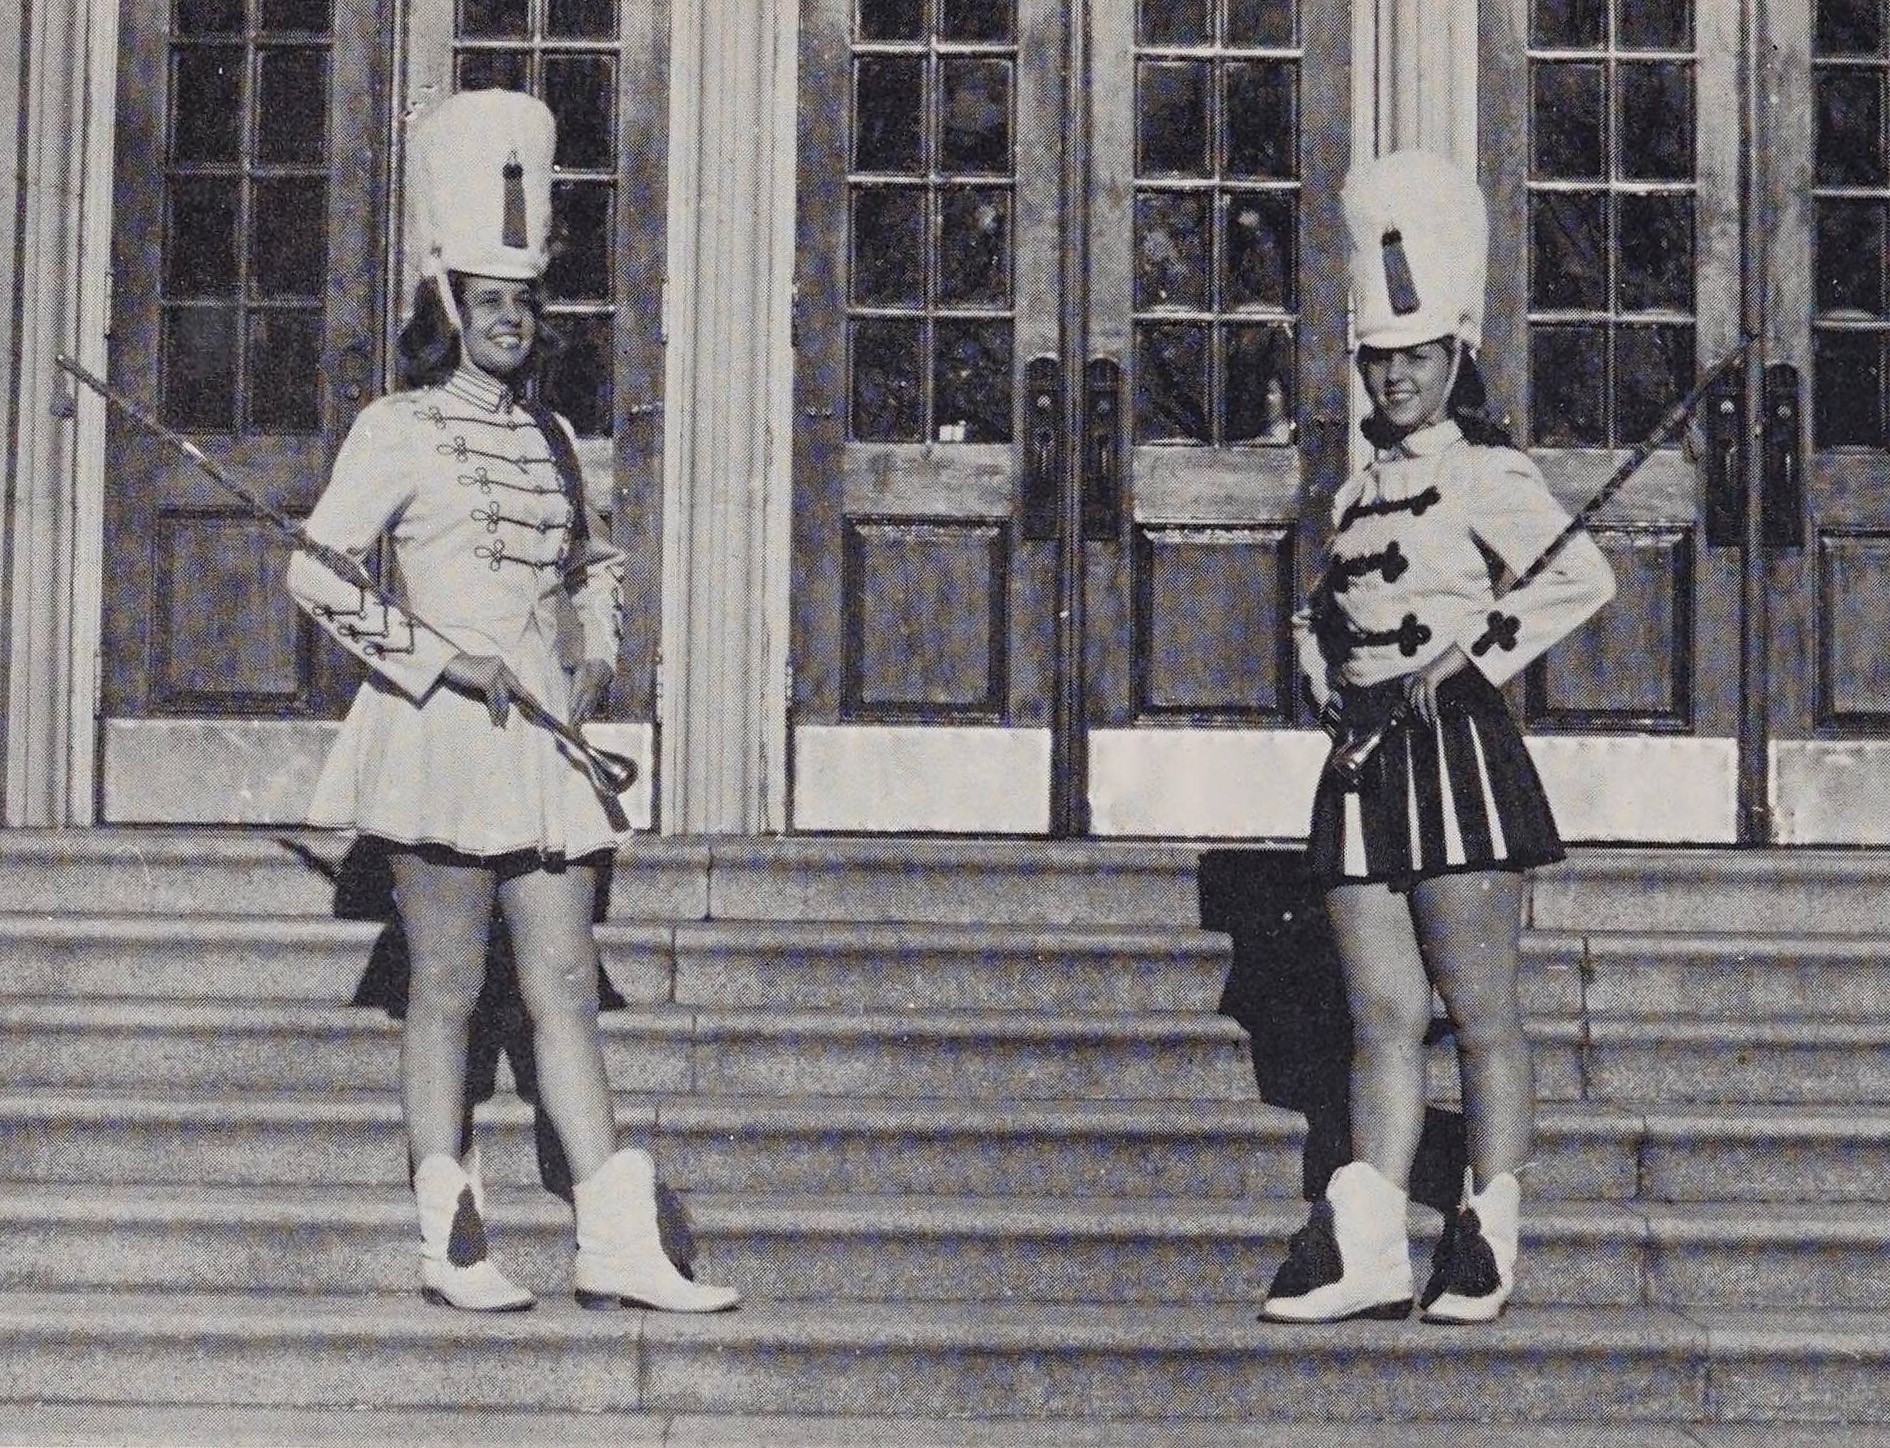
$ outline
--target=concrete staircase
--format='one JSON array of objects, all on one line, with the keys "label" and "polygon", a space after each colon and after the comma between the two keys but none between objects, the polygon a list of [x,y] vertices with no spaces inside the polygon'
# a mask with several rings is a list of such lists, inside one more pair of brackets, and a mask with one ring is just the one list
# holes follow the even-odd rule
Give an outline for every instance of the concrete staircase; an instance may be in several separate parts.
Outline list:
[{"label": "concrete staircase", "polygon": [[[600,940],[625,1008],[604,1017],[621,1126],[683,1195],[700,1270],[749,1292],[742,1312],[712,1319],[579,1312],[566,1296],[569,1212],[537,1186],[530,1110],[506,1090],[480,1111],[497,1241],[508,1266],[546,1297],[536,1313],[495,1321],[428,1309],[413,1292],[415,1238],[394,1084],[398,1029],[381,1012],[349,1006],[380,933],[334,839],[250,832],[0,833],[0,1443],[136,1443],[927,1444],[1623,1443],[1890,1443],[1890,1362],[1890,859],[1870,853],[1587,852],[1534,882],[1525,978],[1544,1101],[1517,1305],[1492,1329],[1451,1331],[1411,1322],[1294,1330],[1256,1323],[1255,1310],[1317,1170],[1343,1028],[1317,924],[1288,856],[1161,847],[917,841],[642,841],[619,859]],[[1451,1115],[1440,1111],[1433,1177],[1451,1180]],[[1416,1208],[1414,1249],[1427,1255],[1439,1217]],[[1434,1087],[1449,1102],[1452,1058],[1440,1043]]]}]

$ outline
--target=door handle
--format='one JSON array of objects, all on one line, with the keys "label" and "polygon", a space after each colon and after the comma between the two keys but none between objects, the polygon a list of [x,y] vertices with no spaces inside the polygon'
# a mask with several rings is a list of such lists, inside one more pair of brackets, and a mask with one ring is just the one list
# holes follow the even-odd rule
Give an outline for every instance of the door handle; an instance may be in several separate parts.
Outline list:
[{"label": "door handle", "polygon": [[1764,410],[1762,428],[1763,486],[1761,497],[1761,521],[1763,540],[1768,547],[1797,549],[1804,545],[1804,497],[1802,473],[1800,378],[1798,367],[1781,363],[1768,366],[1764,373]]},{"label": "door handle", "polygon": [[1084,418],[1083,529],[1086,541],[1113,541],[1119,534],[1123,491],[1121,381],[1121,366],[1113,358],[1097,357],[1086,364]]},{"label": "door handle", "polygon": [[365,395],[372,367],[372,351],[366,343],[356,343],[340,349],[337,360],[338,389],[342,398],[350,404],[360,402]]},{"label": "door handle", "polygon": [[1719,548],[1743,546],[1746,514],[1743,459],[1743,369],[1726,373],[1710,391],[1701,411],[1706,444],[1702,464],[1704,475],[1705,530],[1707,546]]},{"label": "door handle", "polygon": [[1059,536],[1059,491],[1061,478],[1064,398],[1062,371],[1056,356],[1042,355],[1030,359],[1025,368],[1025,398],[1024,455],[1021,480],[1020,525],[1025,541],[1053,541]]}]

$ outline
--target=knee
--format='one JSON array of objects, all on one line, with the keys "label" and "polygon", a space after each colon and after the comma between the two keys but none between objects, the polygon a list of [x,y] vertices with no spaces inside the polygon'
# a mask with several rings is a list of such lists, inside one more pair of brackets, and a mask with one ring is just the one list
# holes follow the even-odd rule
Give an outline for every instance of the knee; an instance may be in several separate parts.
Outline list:
[{"label": "knee", "polygon": [[1453,1034],[1460,1052],[1471,1053],[1526,1052],[1527,1044],[1521,1012],[1513,996],[1500,999],[1451,1003],[1450,1011]]},{"label": "knee", "polygon": [[519,987],[524,1006],[535,1025],[567,1021],[594,1021],[598,1011],[597,962],[594,957],[574,956],[567,959],[530,963],[519,961]]},{"label": "knee", "polygon": [[1368,992],[1361,995],[1355,994],[1351,1002],[1355,1040],[1370,1045],[1390,1047],[1420,1047],[1430,1025],[1430,1002],[1428,994],[1408,996],[1383,992]]},{"label": "knee", "polygon": [[456,963],[429,963],[416,959],[412,964],[408,994],[408,1011],[410,1016],[417,1012],[444,1018],[449,1021],[463,1023],[470,1020],[476,1007],[484,982],[483,961],[472,967]]}]

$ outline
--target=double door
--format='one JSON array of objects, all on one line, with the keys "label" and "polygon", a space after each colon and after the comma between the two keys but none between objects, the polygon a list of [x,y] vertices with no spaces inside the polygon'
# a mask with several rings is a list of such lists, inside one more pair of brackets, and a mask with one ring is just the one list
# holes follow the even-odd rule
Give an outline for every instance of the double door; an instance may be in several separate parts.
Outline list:
[{"label": "double door", "polygon": [[[419,272],[398,205],[407,116],[454,90],[499,86],[532,91],[551,105],[559,127],[547,323],[561,344],[546,399],[575,424],[587,485],[629,558],[625,642],[604,730],[646,766],[632,812],[648,815],[659,610],[661,298],[663,30],[658,13],[640,0],[422,0],[403,8],[308,0],[128,0],[119,64],[110,381],[239,484],[295,518],[308,514],[354,415],[394,381],[393,340]],[[281,584],[289,545],[176,448],[114,413],[107,444],[98,816],[105,821],[292,822],[360,675],[352,660],[295,610]]]},{"label": "double door", "polygon": [[[1358,459],[1347,365],[1338,187],[1352,156],[1349,12],[1291,1],[832,0],[804,12],[792,714],[796,827],[1252,837],[1300,834],[1321,747],[1294,679],[1287,618],[1315,568],[1330,491]],[[1789,843],[1884,840],[1890,792],[1890,497],[1886,497],[1886,130],[1890,21],[1884,0],[1697,0],[1669,7],[1586,0],[1485,0],[1479,16],[1479,165],[1494,223],[1485,367],[1500,409],[1571,510],[1596,491],[1710,364],[1750,334],[1749,360],[1680,438],[1656,451],[1594,525],[1619,581],[1618,599],[1511,691],[1571,838]]]}]

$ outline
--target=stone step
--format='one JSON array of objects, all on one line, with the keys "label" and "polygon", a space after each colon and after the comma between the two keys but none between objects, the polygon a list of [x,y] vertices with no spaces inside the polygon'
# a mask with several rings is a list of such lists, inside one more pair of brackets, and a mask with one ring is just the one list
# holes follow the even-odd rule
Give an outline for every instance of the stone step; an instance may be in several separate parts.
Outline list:
[{"label": "stone step", "polygon": [[[601,1016],[605,1059],[613,1081],[666,1093],[1036,1098],[1235,1100],[1253,1096],[1253,1076],[1244,1032],[1230,1019],[1199,1011],[1124,1015],[948,1011],[862,1012],[676,1007],[630,1007]],[[16,1087],[344,1090],[396,1082],[400,1027],[378,1011],[293,1003],[253,1005],[132,1001],[0,1000],[0,1077]]]},{"label": "stone step", "polygon": [[[644,836],[625,844],[612,862],[608,911],[613,918],[904,921],[937,923],[1192,926],[1200,921],[1196,849],[1180,846],[1079,842],[913,838],[672,838]],[[387,909],[386,876],[341,833],[252,829],[117,829],[0,831],[0,899],[11,911],[68,913],[77,908],[106,913],[348,915]]]},{"label": "stone step", "polygon": [[1568,861],[1532,874],[1528,920],[1534,928],[1554,930],[1692,933],[1697,932],[1809,935],[1890,935],[1890,851],[1798,848],[1740,849],[1609,848],[1572,850]]},{"label": "stone step", "polygon": [[[681,1190],[743,1194],[786,1192],[1297,1199],[1303,1191],[1306,1124],[1300,1113],[1253,1102],[929,1101],[880,1099],[656,1098],[621,1095],[615,1105],[623,1139],[655,1150],[666,1180]],[[111,1185],[196,1183],[236,1186],[406,1185],[405,1145],[398,1102],[390,1093],[40,1093],[0,1093],[0,1181]],[[1867,1108],[1740,1106],[1657,1108],[1548,1104],[1538,1114],[1538,1148],[1527,1179],[1532,1200],[1658,1203],[1878,1203],[1890,1200],[1890,1110]],[[479,1108],[488,1179],[500,1185],[537,1182],[530,1108],[506,1095]],[[1438,1122],[1461,1131],[1461,1118],[1439,1111]]]},{"label": "stone step", "polygon": [[1545,953],[1558,946],[1553,958],[1566,965],[1571,956],[1583,980],[1582,1005],[1591,1016],[1687,1015],[1721,1017],[1890,1019],[1890,936],[1691,932],[1685,933],[1593,932],[1579,937],[1557,932],[1544,936],[1536,948]]},{"label": "stone step", "polygon": [[[1226,937],[1194,929],[1139,927],[1090,928],[825,922],[609,922],[597,927],[598,942],[610,980],[628,1001],[800,1009],[1215,1010],[1227,977]],[[291,916],[193,916],[0,913],[0,995],[171,1000],[307,1000],[342,1004],[354,998],[385,927],[380,922]]]},{"label": "stone step", "polygon": [[1371,1448],[1398,1442],[1455,1448],[1890,1448],[1890,1428],[1868,1425],[1671,1423],[1496,1424],[1441,1420],[1382,1422],[1366,1425],[1279,1421],[1247,1422],[1103,1418],[1026,1420],[919,1418],[901,1415],[803,1416],[537,1411],[443,1407],[433,1409],[194,1407],[9,1404],[10,1421],[0,1424],[0,1448],[292,1448],[356,1448],[365,1443],[399,1443],[405,1448],[728,1448]]},{"label": "stone step", "polygon": [[1296,1329],[1256,1322],[1249,1306],[748,1302],[739,1312],[707,1318],[581,1311],[567,1302],[547,1302],[531,1313],[481,1319],[425,1306],[414,1298],[52,1292],[10,1294],[0,1302],[0,1332],[12,1346],[9,1397],[30,1402],[318,1407],[371,1402],[379,1410],[453,1405],[561,1412],[880,1414],[969,1418],[1120,1418],[1396,1422],[1427,1418],[1508,1423],[1881,1422],[1890,1420],[1890,1333],[1881,1314],[1520,1308],[1478,1331],[1442,1330],[1410,1321]]},{"label": "stone step", "polygon": [[[698,1275],[770,1300],[1258,1303],[1306,1213],[1298,1201],[1252,1201],[693,1194],[684,1209]],[[399,1188],[65,1187],[25,1184],[0,1187],[0,1289],[10,1292],[66,1289],[399,1294],[414,1290],[416,1237],[411,1199]],[[1890,1311],[1890,1281],[1877,1269],[1890,1239],[1890,1208],[1846,1205],[1742,1207],[1529,1201],[1516,1301],[1552,1306],[1817,1307]],[[571,1217],[565,1205],[541,1192],[498,1188],[489,1195],[487,1221],[508,1274],[547,1297],[568,1292]],[[1413,1210],[1411,1240],[1421,1283],[1442,1221],[1438,1212]]]}]

